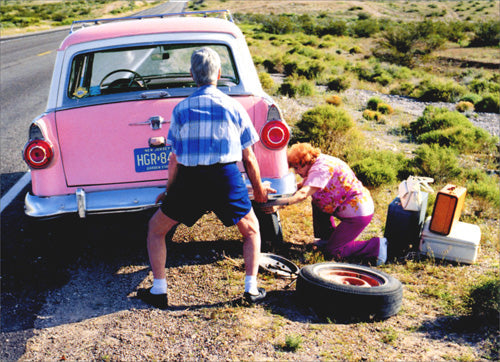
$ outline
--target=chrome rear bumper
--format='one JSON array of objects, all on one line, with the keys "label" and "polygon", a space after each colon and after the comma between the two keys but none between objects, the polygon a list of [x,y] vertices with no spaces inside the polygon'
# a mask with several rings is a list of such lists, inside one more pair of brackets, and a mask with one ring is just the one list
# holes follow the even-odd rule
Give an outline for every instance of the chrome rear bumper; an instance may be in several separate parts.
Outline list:
[{"label": "chrome rear bumper", "polygon": [[[70,213],[77,213],[82,219],[88,214],[100,214],[141,211],[158,206],[154,203],[158,195],[165,190],[164,187],[150,187],[146,188],[141,188],[87,192],[82,189],[77,189],[76,194],[61,195],[46,197],[40,197],[27,193],[25,197],[25,211],[26,215],[37,218],[58,216]],[[282,199],[291,196],[296,190],[295,174],[290,173],[281,179],[263,179],[262,182],[269,181],[273,189],[277,190],[277,193],[268,195],[270,200]],[[251,186],[249,180],[245,180],[250,192],[250,197],[252,200]]]}]

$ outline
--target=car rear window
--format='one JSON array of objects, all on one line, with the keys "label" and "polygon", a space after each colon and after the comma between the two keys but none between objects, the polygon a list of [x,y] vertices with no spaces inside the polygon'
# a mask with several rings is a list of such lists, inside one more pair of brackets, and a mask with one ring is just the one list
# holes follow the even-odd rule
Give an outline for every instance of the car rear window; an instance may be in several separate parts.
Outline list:
[{"label": "car rear window", "polygon": [[227,46],[218,44],[209,45],[205,44],[156,44],[153,45],[101,50],[77,54],[73,59],[68,87],[68,97],[72,99],[101,96],[101,95],[157,89],[196,87],[190,74],[190,60],[192,52],[204,46],[209,46],[220,55],[222,72],[219,86],[233,86],[238,84],[239,82],[233,58]]}]

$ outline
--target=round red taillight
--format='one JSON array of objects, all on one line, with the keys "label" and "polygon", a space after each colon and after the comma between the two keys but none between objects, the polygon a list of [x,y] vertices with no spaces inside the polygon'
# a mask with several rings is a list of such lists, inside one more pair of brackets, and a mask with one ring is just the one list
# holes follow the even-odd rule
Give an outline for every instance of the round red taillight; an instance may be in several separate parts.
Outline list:
[{"label": "round red taillight", "polygon": [[274,150],[280,149],[286,146],[290,138],[290,132],[287,125],[280,121],[274,120],[266,123],[261,131],[261,142],[268,148]]},{"label": "round red taillight", "polygon": [[37,169],[46,167],[51,160],[53,156],[53,152],[52,147],[47,141],[38,139],[30,141],[26,146],[23,153],[25,162],[32,168]]}]

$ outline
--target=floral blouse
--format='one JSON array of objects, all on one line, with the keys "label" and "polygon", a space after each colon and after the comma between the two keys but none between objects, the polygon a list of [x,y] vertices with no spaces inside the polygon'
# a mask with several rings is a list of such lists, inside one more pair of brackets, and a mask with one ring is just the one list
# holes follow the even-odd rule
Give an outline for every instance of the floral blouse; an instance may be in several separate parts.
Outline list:
[{"label": "floral blouse", "polygon": [[374,213],[374,205],[370,193],[357,178],[352,170],[344,161],[332,156],[321,154],[311,167],[303,184],[305,186],[320,187],[319,191],[312,195],[312,202],[321,210],[326,213],[345,218],[370,215]]}]

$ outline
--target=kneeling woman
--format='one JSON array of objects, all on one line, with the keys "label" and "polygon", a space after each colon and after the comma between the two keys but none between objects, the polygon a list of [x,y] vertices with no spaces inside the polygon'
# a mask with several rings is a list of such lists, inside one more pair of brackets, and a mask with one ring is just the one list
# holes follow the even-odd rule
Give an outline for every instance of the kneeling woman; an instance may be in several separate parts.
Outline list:
[{"label": "kneeling woman", "polygon": [[[290,204],[301,202],[311,195],[312,199],[314,237],[321,239],[316,242],[328,258],[344,258],[353,257],[367,259],[377,259],[377,265],[387,262],[387,239],[377,237],[364,241],[354,241],[371,221],[374,213],[374,205],[370,193],[357,178],[352,170],[344,161],[332,156],[322,154],[319,148],[314,147],[307,143],[301,143],[291,146],[288,152],[288,163],[303,179],[297,192],[288,200]],[[335,226],[335,217],[342,222]]]}]

